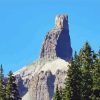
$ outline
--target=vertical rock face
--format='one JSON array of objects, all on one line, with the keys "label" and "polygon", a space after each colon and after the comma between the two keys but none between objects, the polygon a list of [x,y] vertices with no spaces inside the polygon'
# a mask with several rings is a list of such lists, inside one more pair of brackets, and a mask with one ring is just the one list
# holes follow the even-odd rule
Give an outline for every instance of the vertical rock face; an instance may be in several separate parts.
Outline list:
[{"label": "vertical rock face", "polygon": [[44,41],[41,51],[40,58],[48,58],[46,59],[51,58],[60,57],[61,59],[68,60],[71,58],[72,54],[72,50],[70,40],[69,31],[68,20],[68,16],[66,15],[59,15],[61,16],[57,16],[55,20],[55,28],[47,33],[47,34]]},{"label": "vertical rock face", "polygon": [[60,28],[68,29],[68,16],[66,15],[59,15],[61,16],[56,16],[55,21],[56,28],[62,29]]},{"label": "vertical rock face", "polygon": [[59,88],[63,87],[65,80],[66,72],[58,70],[57,69],[56,75],[54,75],[50,72],[52,71],[47,71],[45,72],[43,71],[38,74],[34,77],[33,78],[31,81],[29,87],[30,85],[29,90],[29,92],[30,96],[29,94],[30,100],[52,100],[54,93],[54,92],[56,89],[57,84]]},{"label": "vertical rock face", "polygon": [[69,61],[72,55],[72,50],[70,40],[69,31],[68,20],[68,16],[62,15],[58,16],[57,16],[55,20],[55,28],[48,32],[45,38],[44,42],[42,46],[41,52],[40,59],[31,64],[27,66],[26,66],[17,72],[15,73],[16,77],[17,77],[20,94],[22,96],[22,100],[52,100],[57,84],[59,88],[63,88],[64,86],[65,79],[66,77],[69,64],[67,61]]},{"label": "vertical rock face", "polygon": [[34,76],[30,83],[30,88],[29,88],[31,100],[51,100],[53,96],[54,90],[54,84],[55,76],[53,75],[52,74],[50,71],[44,72],[43,71],[39,73],[40,74],[35,75],[35,78]]},{"label": "vertical rock face", "polygon": [[16,76],[17,81],[19,89],[20,95],[21,97],[22,95],[22,100],[53,100],[53,96],[56,89],[57,84],[59,88],[59,89],[64,87],[64,84],[67,73],[68,68],[69,64],[69,63],[62,59],[58,58],[56,59],[55,59],[47,61],[41,61],[40,59],[36,62],[32,63],[34,64],[29,65],[25,68],[24,68],[15,74]]}]

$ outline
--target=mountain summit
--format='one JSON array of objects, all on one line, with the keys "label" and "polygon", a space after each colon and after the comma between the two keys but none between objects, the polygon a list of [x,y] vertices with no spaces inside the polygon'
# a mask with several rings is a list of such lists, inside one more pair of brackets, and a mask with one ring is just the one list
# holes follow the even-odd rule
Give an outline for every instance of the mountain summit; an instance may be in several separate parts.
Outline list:
[{"label": "mountain summit", "polygon": [[69,33],[68,20],[68,16],[63,15],[57,16],[55,22],[55,28],[48,32],[45,38],[44,42],[42,46],[40,58],[36,61],[35,61],[31,64],[26,66],[15,73],[14,74],[16,75],[18,83],[20,94],[22,96],[22,100],[52,100],[56,86],[60,87],[62,88],[66,77],[66,73],[68,68],[69,63],[66,61],[69,61],[72,55],[72,50],[71,46]]},{"label": "mountain summit", "polygon": [[68,20],[68,16],[66,15],[58,15],[60,16],[56,16],[55,21],[55,28],[48,32],[46,36],[42,47],[41,52],[40,58],[51,58],[58,57],[62,59],[67,60],[67,61],[70,60],[70,59],[72,55],[72,50],[70,40],[69,31]]}]

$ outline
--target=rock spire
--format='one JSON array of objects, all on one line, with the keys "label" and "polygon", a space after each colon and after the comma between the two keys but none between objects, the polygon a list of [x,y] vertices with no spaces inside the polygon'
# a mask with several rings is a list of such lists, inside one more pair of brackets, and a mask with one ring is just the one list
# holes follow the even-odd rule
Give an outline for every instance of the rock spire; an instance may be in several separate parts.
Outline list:
[{"label": "rock spire", "polygon": [[43,44],[42,47],[41,51],[40,58],[47,58],[45,59],[51,58],[60,57],[60,58],[68,61],[68,59],[69,61],[72,55],[72,51],[69,32],[68,20],[68,16],[66,15],[58,15],[60,16],[56,16],[55,21],[55,28],[50,31],[47,33]]}]

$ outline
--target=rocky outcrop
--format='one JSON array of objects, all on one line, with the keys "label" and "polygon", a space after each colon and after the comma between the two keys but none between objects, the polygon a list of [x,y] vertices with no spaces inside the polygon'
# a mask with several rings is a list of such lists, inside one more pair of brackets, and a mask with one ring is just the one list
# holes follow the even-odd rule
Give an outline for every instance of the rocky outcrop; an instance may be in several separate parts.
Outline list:
[{"label": "rocky outcrop", "polygon": [[20,75],[16,75],[16,81],[17,83],[20,96],[23,97],[28,91],[28,87],[29,79],[27,79],[23,80]]},{"label": "rocky outcrop", "polygon": [[59,15],[61,16],[57,16],[55,22],[55,28],[48,32],[46,36],[41,50],[40,59],[39,59],[31,64],[26,66],[20,70],[15,73],[14,73],[17,78],[20,94],[22,96],[22,100],[52,100],[57,84],[59,88],[63,88],[64,87],[64,83],[67,73],[69,63],[66,61],[69,61],[72,55],[72,50],[71,46],[69,33],[68,20],[68,16],[64,15]]},{"label": "rocky outcrop", "polygon": [[46,36],[42,47],[41,52],[40,58],[47,58],[45,59],[51,58],[60,57],[60,58],[68,61],[68,59],[69,61],[72,55],[72,50],[70,40],[69,31],[68,20],[68,16],[66,15],[59,15],[61,16],[57,16],[55,22],[55,28],[48,32]]},{"label": "rocky outcrop", "polygon": [[69,63],[62,59],[58,58],[57,58],[53,60],[45,61],[39,60],[30,65],[29,65],[25,67],[21,70],[17,71],[15,74],[17,78],[20,94],[22,96],[22,100],[52,100],[52,96],[53,97],[56,86],[58,85],[59,88],[64,86],[64,82],[65,80],[66,74],[68,67]]},{"label": "rocky outcrop", "polygon": [[50,71],[45,72],[43,71],[42,71],[38,74],[34,76],[36,77],[33,77],[30,83],[30,88],[29,89],[31,100],[33,99],[34,100],[51,100],[51,99],[53,95],[54,89],[53,91],[54,87],[55,75],[54,77]]},{"label": "rocky outcrop", "polygon": [[51,100],[53,97],[56,86],[58,85],[59,88],[65,87],[63,86],[65,81],[66,71],[57,70],[56,74],[54,76],[51,71],[45,71],[47,72],[42,71],[38,74],[33,77],[30,83],[29,87],[29,91],[28,91],[30,95],[29,94],[30,100]]}]

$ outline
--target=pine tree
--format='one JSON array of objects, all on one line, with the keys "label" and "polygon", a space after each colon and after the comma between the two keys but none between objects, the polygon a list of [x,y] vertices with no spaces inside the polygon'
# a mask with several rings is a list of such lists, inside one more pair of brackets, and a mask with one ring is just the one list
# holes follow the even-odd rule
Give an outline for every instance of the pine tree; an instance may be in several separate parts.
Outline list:
[{"label": "pine tree", "polygon": [[0,100],[6,100],[5,97],[5,87],[4,78],[2,64],[0,67]]},{"label": "pine tree", "polygon": [[61,97],[62,99],[61,94],[61,93],[58,88],[58,85],[57,85],[55,94],[54,95],[53,100],[62,100]]},{"label": "pine tree", "polygon": [[95,60],[94,65],[93,76],[92,74],[93,78],[93,87],[92,91],[91,100],[100,100],[100,50],[97,55]]},{"label": "pine tree", "polygon": [[9,100],[21,100],[21,99],[19,95],[18,88],[17,89],[16,79],[12,72],[10,70],[8,77],[8,79],[6,87],[6,99]]},{"label": "pine tree", "polygon": [[93,64],[93,51],[92,51],[90,46],[88,42],[86,42],[84,46],[80,51],[79,57],[80,59],[80,63],[82,70],[82,89],[81,87],[82,91],[82,94],[81,92],[82,98],[82,100],[90,100],[90,97],[92,93],[93,79],[92,78]]},{"label": "pine tree", "polygon": [[63,95],[62,100],[80,100],[81,96],[80,93],[81,95],[80,91],[81,92],[80,88],[81,86],[81,72],[80,67],[79,58],[76,52],[75,53],[74,58],[72,59],[70,64],[69,67],[67,74],[67,76],[65,84],[65,89],[63,91]]}]

